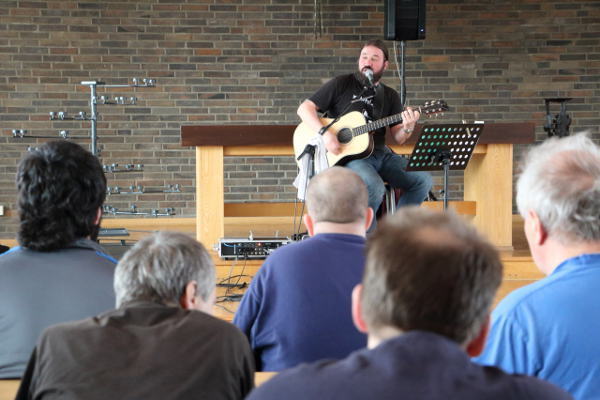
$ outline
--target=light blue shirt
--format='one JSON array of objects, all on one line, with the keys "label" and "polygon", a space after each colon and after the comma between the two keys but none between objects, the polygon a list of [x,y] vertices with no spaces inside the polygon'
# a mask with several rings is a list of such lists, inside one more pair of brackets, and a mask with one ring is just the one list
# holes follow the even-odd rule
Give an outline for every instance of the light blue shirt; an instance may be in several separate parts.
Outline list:
[{"label": "light blue shirt", "polygon": [[579,400],[592,399],[600,399],[600,254],[586,254],[566,260],[557,267],[551,275],[535,283],[516,290],[507,296],[497,307],[492,314],[492,328],[483,354],[474,360],[480,364],[497,366],[510,373],[518,373],[532,375],[560,386]]}]

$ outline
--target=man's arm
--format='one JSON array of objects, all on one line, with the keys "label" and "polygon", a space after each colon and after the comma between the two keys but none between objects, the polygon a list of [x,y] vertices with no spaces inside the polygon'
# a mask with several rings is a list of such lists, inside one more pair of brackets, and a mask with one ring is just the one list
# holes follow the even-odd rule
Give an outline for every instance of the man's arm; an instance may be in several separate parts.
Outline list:
[{"label": "man's arm", "polygon": [[[315,132],[319,132],[323,127],[323,126],[318,115],[318,107],[312,100],[307,99],[298,107],[297,114],[308,127]],[[323,139],[326,149],[334,154],[339,154],[341,150],[341,145],[339,142],[335,133],[329,130],[323,135]]]},{"label": "man's arm", "polygon": [[[254,388],[255,360],[251,349],[246,339],[242,337],[240,342],[239,340],[235,352],[235,356],[231,358],[239,360],[239,382],[240,386],[239,395],[240,398],[245,398]],[[234,346],[233,342],[231,346]]]},{"label": "man's arm", "polygon": [[251,346],[253,345],[252,330],[257,317],[260,306],[260,302],[254,296],[252,287],[249,287],[244,294],[232,321],[246,336]]},{"label": "man's arm", "polygon": [[31,355],[25,371],[21,379],[20,385],[18,391],[16,395],[15,400],[28,400],[33,398],[34,390],[32,386],[32,382],[34,377],[34,372],[36,369],[37,352],[37,348],[34,348]]},{"label": "man's arm", "polygon": [[390,127],[391,134],[396,142],[400,145],[404,144],[411,136],[414,130],[416,123],[420,119],[420,114],[418,110],[407,107],[402,113],[403,123]]}]

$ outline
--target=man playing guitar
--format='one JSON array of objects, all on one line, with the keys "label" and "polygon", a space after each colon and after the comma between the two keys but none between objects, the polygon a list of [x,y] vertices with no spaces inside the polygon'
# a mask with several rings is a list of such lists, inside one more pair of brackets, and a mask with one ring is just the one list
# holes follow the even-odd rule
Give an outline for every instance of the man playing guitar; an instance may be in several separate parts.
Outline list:
[{"label": "man playing guitar", "polygon": [[[383,127],[373,132],[374,146],[373,152],[365,158],[348,161],[344,165],[357,173],[367,185],[369,196],[369,206],[376,212],[382,200],[385,192],[384,181],[393,187],[402,189],[403,193],[398,202],[398,207],[408,205],[418,205],[425,199],[432,185],[432,177],[426,172],[406,172],[407,159],[392,152],[385,144],[386,129],[389,129],[396,142],[402,145],[411,135],[416,123],[420,116],[420,112],[409,107],[403,111],[399,95],[396,91],[380,82],[381,77],[388,66],[388,49],[382,40],[371,40],[362,47],[358,61],[358,69],[355,73],[337,76],[325,84],[299,106],[297,113],[305,125],[315,132],[320,132],[324,127],[318,113],[326,113],[331,118],[340,117],[352,111],[358,111],[364,115],[367,121],[375,120],[395,114],[402,113],[402,121],[388,128]],[[328,153],[339,154],[343,149],[334,130],[330,129],[323,133],[323,140]]]}]

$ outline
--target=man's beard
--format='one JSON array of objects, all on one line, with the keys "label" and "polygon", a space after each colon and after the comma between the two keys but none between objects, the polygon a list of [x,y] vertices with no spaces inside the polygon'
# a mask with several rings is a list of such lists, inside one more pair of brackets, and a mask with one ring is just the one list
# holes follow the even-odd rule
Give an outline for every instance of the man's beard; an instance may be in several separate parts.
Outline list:
[{"label": "man's beard", "polygon": [[357,74],[357,76],[361,82],[361,83],[365,84],[365,85],[369,83],[363,71],[366,69],[370,69],[373,73],[373,81],[374,83],[379,82],[383,75],[384,70],[382,69],[378,72],[377,72],[371,68],[363,68],[363,70],[359,70]]},{"label": "man's beard", "polygon": [[374,82],[376,82],[380,81],[383,75],[384,71],[382,68],[379,72],[377,72],[373,71]]}]

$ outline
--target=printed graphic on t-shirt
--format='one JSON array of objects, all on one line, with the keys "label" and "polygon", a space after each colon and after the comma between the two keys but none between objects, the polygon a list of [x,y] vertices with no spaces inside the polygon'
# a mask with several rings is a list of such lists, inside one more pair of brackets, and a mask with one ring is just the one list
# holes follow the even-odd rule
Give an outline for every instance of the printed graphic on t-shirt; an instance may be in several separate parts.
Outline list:
[{"label": "printed graphic on t-shirt", "polygon": [[352,94],[352,100],[354,103],[358,103],[362,104],[362,113],[368,123],[373,120],[372,116],[374,104],[374,100],[375,96],[371,95],[367,95],[363,94],[362,97],[356,94]]}]

